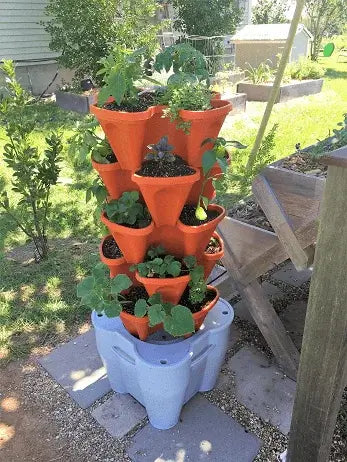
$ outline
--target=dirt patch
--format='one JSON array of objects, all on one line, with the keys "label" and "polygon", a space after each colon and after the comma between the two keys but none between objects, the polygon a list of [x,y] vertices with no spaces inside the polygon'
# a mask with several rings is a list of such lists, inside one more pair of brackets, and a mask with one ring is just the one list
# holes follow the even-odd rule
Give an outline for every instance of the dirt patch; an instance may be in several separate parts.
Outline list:
[{"label": "dirt patch", "polygon": [[228,216],[251,225],[259,227],[268,231],[274,232],[274,231],[269,221],[261,208],[255,201],[253,198],[247,200],[237,204],[228,211]]},{"label": "dirt patch", "polygon": [[306,153],[299,152],[284,159],[277,165],[283,168],[291,170],[299,173],[303,173],[314,176],[319,177],[326,178],[327,172],[328,167],[320,161],[319,157],[315,157]]}]

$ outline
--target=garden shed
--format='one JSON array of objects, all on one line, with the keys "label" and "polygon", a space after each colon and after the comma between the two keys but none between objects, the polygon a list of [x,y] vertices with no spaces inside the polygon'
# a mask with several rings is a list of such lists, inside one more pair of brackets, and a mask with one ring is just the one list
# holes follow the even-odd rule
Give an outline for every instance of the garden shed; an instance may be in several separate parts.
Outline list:
[{"label": "garden shed", "polygon": [[[59,54],[50,50],[49,45],[50,37],[44,30],[40,22],[45,17],[44,10],[48,0],[8,0],[4,1],[0,0],[0,62],[4,59],[11,59],[15,61],[17,69],[17,75],[20,79],[23,86],[37,95],[44,91],[54,76],[57,70],[57,64],[55,59]],[[62,79],[69,80],[71,73],[67,71],[60,71],[60,74],[56,80],[56,84],[60,84]]]},{"label": "garden shed", "polygon": [[[235,46],[235,65],[241,68],[245,68],[246,63],[250,63],[253,67],[269,59],[275,65],[277,61],[277,56],[283,52],[284,45],[289,33],[290,23],[287,24],[256,24],[246,25],[242,27],[236,32],[232,38],[232,42]],[[299,24],[295,37],[294,42],[289,61],[297,61],[301,55],[305,57],[309,55],[310,45],[312,38],[311,34],[304,25]]]}]

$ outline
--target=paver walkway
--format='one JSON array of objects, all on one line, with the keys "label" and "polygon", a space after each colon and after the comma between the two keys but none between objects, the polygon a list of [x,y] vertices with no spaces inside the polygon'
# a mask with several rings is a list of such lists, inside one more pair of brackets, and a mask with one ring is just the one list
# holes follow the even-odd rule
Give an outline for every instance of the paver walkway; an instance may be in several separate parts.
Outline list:
[{"label": "paver walkway", "polygon": [[[199,394],[185,405],[178,425],[172,429],[164,431],[155,430],[148,422],[144,408],[129,395],[123,395],[111,392],[105,372],[98,355],[92,330],[57,348],[47,355],[38,359],[40,363],[63,389],[62,393],[68,393],[66,399],[76,404],[92,427],[103,429],[117,448],[121,447],[119,458],[98,457],[80,458],[75,460],[104,460],[143,462],[183,462],[203,460],[214,462],[228,462],[275,461],[278,454],[285,449],[286,440],[285,436],[289,430],[296,383],[284,376],[269,354],[262,338],[253,324],[236,319],[231,328],[227,356],[215,390],[205,394]],[[296,273],[291,264],[274,273],[264,284],[267,293],[275,300],[287,299],[292,286],[306,283],[309,276]],[[291,303],[280,315],[295,341],[299,346],[303,328],[305,300],[299,300]],[[247,307],[241,301],[236,304],[236,313],[243,319],[247,319]],[[34,452],[34,459],[27,458],[22,460],[53,461],[56,457],[40,457]],[[47,441],[48,448],[56,452],[56,440],[52,445]],[[223,285],[230,295],[230,287],[226,286],[224,276]],[[42,449],[45,445],[41,440],[36,447]],[[7,462],[22,459],[6,457]],[[18,429],[23,430],[23,422]],[[46,426],[43,418],[42,425]]]}]

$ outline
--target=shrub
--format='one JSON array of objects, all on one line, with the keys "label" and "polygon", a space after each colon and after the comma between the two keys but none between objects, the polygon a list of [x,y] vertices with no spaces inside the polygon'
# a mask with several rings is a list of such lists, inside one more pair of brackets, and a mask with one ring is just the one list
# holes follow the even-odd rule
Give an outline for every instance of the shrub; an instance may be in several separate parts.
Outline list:
[{"label": "shrub", "polygon": [[158,48],[157,34],[161,25],[152,24],[151,20],[155,15],[158,3],[154,0],[122,0],[121,2],[105,0],[61,0],[49,0],[46,10],[47,19],[42,22],[46,31],[51,35],[50,48],[62,54],[57,58],[59,64],[64,67],[75,70],[75,79],[81,79],[87,76],[100,83],[96,74],[100,67],[99,60],[107,56],[115,43],[130,47],[147,46],[152,53]]},{"label": "shrub", "polygon": [[290,75],[291,79],[297,80],[316,79],[321,78],[324,74],[324,70],[321,65],[314,61],[312,61],[308,58],[301,57],[298,61],[289,63],[287,66],[287,73]]},{"label": "shrub", "polygon": [[32,102],[31,98],[16,80],[14,64],[8,60],[0,67],[6,78],[6,94],[0,104],[0,114],[5,130],[7,141],[3,149],[3,155],[4,161],[13,172],[11,183],[13,192],[20,196],[16,209],[11,205],[5,181],[1,181],[0,188],[0,205],[21,230],[33,241],[36,251],[35,257],[38,262],[47,256],[48,250],[46,233],[49,216],[51,187],[56,184],[60,170],[58,163],[63,147],[59,134],[53,133],[45,138],[46,146],[43,153],[39,152],[38,148],[32,145],[30,137],[35,127],[35,121],[26,114],[26,109]]},{"label": "shrub", "polygon": [[248,68],[245,71],[246,78],[250,80],[253,84],[259,84],[263,83],[268,82],[273,78],[273,71],[269,65],[273,63],[269,60],[265,62],[261,63],[258,67],[254,67],[249,63],[247,63]]}]

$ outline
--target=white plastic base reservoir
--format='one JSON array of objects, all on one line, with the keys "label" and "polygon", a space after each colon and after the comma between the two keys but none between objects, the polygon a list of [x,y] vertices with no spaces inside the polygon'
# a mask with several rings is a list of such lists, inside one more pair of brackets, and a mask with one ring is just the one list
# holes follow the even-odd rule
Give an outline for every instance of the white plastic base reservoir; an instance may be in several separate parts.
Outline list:
[{"label": "white plastic base reservoir", "polygon": [[177,424],[182,406],[198,392],[211,390],[215,384],[226,353],[229,337],[229,328],[234,316],[233,308],[225,300],[221,299],[207,316],[204,323],[196,334],[186,339],[174,339],[163,331],[156,332],[144,342],[131,335],[124,327],[119,317],[111,318],[92,312],[92,320],[95,330],[98,351],[106,368],[111,387],[117,393],[129,393],[145,407],[151,424],[157,429],[168,429]]}]

